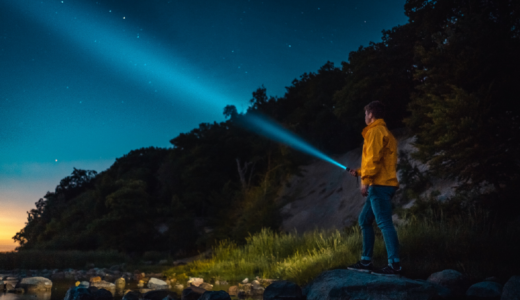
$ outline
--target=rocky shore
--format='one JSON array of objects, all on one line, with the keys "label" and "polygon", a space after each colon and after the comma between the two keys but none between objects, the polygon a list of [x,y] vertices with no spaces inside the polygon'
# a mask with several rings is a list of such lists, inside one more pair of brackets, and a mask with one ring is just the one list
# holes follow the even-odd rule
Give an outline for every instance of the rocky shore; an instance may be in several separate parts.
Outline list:
[{"label": "rocky shore", "polygon": [[[291,282],[257,278],[251,280],[247,278],[237,285],[231,285],[225,281],[206,282],[201,278],[190,277],[186,282],[177,282],[175,278],[167,278],[160,273],[124,272],[124,265],[107,268],[94,268],[87,270],[24,270],[0,271],[0,291],[15,293],[50,293],[54,280],[74,280],[75,284],[67,291],[64,300],[113,300],[115,294],[121,296],[123,300],[171,300],[175,299],[190,300],[213,300],[230,299],[231,295],[243,299],[247,298],[276,300],[361,299],[385,299],[389,300],[418,299],[479,299],[520,300],[520,276],[513,276],[504,284],[494,277],[471,285],[464,275],[454,270],[446,270],[432,274],[427,280],[414,280],[402,277],[387,277],[347,270],[333,270],[324,272],[303,288]],[[127,289],[127,282],[133,282],[134,289]],[[224,290],[213,291],[215,285]]]}]

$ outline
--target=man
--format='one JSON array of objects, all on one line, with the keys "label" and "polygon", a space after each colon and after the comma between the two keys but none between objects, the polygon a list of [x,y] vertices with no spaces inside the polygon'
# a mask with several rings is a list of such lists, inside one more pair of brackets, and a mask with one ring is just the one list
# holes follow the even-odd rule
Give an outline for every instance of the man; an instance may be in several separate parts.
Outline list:
[{"label": "man", "polygon": [[[365,121],[367,125],[362,133],[364,139],[361,168],[349,171],[352,176],[361,176],[361,194],[367,198],[358,220],[362,230],[363,242],[363,249],[361,260],[347,269],[387,276],[400,276],[402,269],[400,265],[398,237],[392,221],[392,205],[391,200],[399,185],[396,172],[397,156],[397,141],[387,127],[383,119],[384,107],[380,101],[374,101],[365,106]],[[374,218],[381,231],[385,242],[389,265],[381,269],[373,270],[372,257],[375,237],[372,225]]]}]

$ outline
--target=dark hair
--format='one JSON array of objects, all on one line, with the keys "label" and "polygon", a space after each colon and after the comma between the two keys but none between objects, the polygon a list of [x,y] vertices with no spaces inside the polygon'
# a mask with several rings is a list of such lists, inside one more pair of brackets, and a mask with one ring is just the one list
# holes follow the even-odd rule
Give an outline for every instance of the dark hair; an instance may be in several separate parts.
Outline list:
[{"label": "dark hair", "polygon": [[373,101],[364,107],[364,110],[368,112],[368,113],[372,113],[374,118],[377,119],[384,118],[385,114],[385,106],[382,102],[378,101]]}]

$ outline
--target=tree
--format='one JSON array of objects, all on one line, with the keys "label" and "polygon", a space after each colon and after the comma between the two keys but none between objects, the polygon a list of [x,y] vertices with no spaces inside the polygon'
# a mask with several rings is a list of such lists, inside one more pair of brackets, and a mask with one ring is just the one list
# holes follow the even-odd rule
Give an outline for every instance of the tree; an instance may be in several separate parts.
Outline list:
[{"label": "tree", "polygon": [[[497,191],[512,186],[520,174],[520,164],[518,158],[520,151],[520,137],[517,132],[520,127],[520,112],[518,102],[520,74],[520,37],[518,33],[520,5],[513,1],[436,1],[435,5],[430,1],[408,1],[407,12],[412,20],[420,22],[424,38],[419,40],[415,50],[417,69],[414,75],[418,89],[413,95],[409,107],[411,114],[406,123],[417,136],[418,157],[429,164],[432,170],[445,177],[457,178],[463,182],[460,188],[474,188],[491,183]],[[432,16],[439,20],[434,27],[423,20],[432,20]],[[425,17],[422,21],[418,16]],[[426,33],[430,34],[429,40]]]}]

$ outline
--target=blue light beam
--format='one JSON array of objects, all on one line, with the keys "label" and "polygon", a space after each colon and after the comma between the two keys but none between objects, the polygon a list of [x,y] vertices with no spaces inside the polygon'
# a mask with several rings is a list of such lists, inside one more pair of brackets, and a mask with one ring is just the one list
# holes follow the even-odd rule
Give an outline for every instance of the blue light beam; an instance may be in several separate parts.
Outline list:
[{"label": "blue light beam", "polygon": [[[183,102],[183,106],[187,108],[203,110],[210,112],[218,112],[225,106],[231,104],[241,104],[232,98],[225,95],[219,87],[201,81],[197,75],[203,73],[186,63],[182,57],[175,57],[173,49],[162,49],[154,45],[155,41],[141,34],[137,26],[129,24],[124,25],[116,21],[117,17],[108,13],[104,16],[100,14],[99,10],[83,3],[76,2],[72,5],[62,5],[57,1],[36,3],[28,0],[6,1],[28,17],[60,34],[69,41],[73,42],[88,54],[96,57],[122,76],[132,79],[137,84],[146,86],[152,83],[171,99],[176,99]],[[264,117],[248,113],[244,119],[250,129],[267,137],[344,169],[349,169],[316,149],[289,131]]]},{"label": "blue light beam", "polygon": [[82,57],[86,55],[94,57],[101,62],[121,78],[127,78],[133,81],[135,85],[163,95],[184,109],[194,109],[221,117],[220,110],[226,105],[230,104],[239,105],[245,103],[235,101],[235,97],[225,97],[227,91],[225,84],[216,84],[205,78],[205,71],[197,68],[187,62],[185,57],[176,53],[176,49],[164,47],[160,42],[153,37],[153,33],[146,30],[142,32],[142,27],[127,19],[122,19],[122,14],[117,15],[106,10],[102,11],[100,7],[90,3],[71,1],[47,1],[9,0],[4,3],[10,5],[24,17],[34,21],[60,35],[70,43],[75,45],[84,52],[76,54]]},{"label": "blue light beam", "polygon": [[310,145],[294,134],[273,121],[264,116],[257,114],[249,113],[243,117],[243,121],[249,129],[268,138],[279,142],[298,150],[330,163],[343,169],[348,171],[351,168],[346,167]]}]

